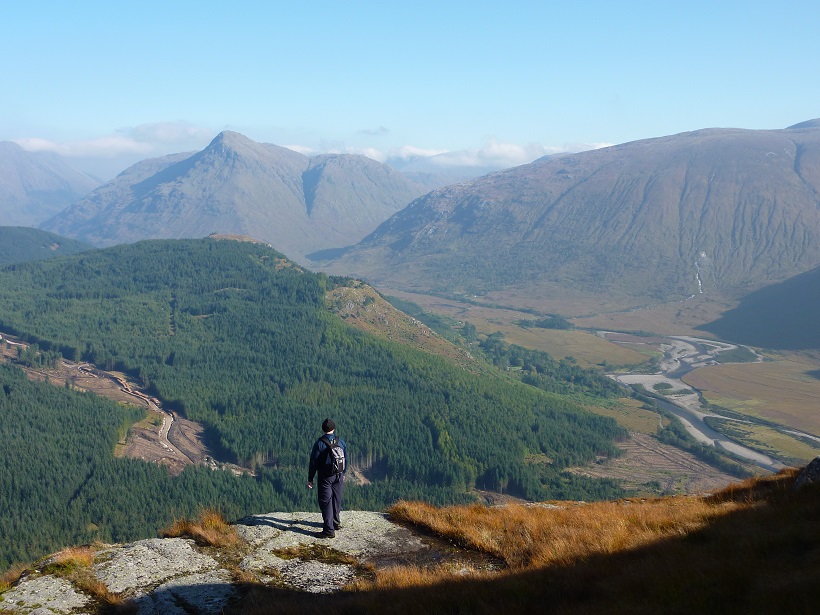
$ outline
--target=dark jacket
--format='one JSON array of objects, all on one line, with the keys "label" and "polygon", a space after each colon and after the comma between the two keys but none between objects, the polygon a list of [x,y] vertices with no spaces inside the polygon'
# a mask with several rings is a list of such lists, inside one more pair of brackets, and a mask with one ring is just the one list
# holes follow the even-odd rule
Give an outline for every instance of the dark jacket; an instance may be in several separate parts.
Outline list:
[{"label": "dark jacket", "polygon": [[[311,451],[309,467],[309,476],[308,481],[312,482],[317,471],[320,477],[330,475],[330,463],[328,451],[329,448],[320,437],[315,443]],[[338,445],[343,449],[345,456],[345,468],[344,472],[345,474],[348,466],[348,459],[346,445],[344,441],[335,434],[326,434],[321,437],[327,437],[332,442],[336,439]]]}]

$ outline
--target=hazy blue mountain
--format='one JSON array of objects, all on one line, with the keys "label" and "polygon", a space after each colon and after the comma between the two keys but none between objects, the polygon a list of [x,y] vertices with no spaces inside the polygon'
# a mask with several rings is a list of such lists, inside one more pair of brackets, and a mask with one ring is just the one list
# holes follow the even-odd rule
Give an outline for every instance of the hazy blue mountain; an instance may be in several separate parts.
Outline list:
[{"label": "hazy blue mountain", "polygon": [[403,175],[414,182],[423,186],[428,190],[438,189],[446,186],[471,180],[490,173],[501,170],[505,167],[488,165],[484,166],[475,166],[456,164],[442,156],[427,156],[406,160],[394,159],[388,160],[387,164],[401,171]]},{"label": "hazy blue mountain", "polygon": [[98,186],[100,182],[72,168],[58,155],[51,153],[38,153],[28,152],[14,142],[2,141],[0,145],[0,224],[8,225],[35,226],[54,215]]},{"label": "hazy blue mountain", "polygon": [[24,227],[13,227],[1,226],[0,231],[0,267],[17,263],[40,260],[57,256],[74,254],[92,249],[91,245],[34,228]]},{"label": "hazy blue mountain", "polygon": [[428,193],[394,216],[331,265],[330,270],[367,276],[371,280],[437,290],[471,293],[514,286],[531,287],[547,283],[597,294],[673,298],[776,281],[808,270],[820,264],[820,129],[813,121],[785,130],[708,129],[549,158]]},{"label": "hazy blue mountain", "polygon": [[226,131],[217,136],[204,150],[193,154],[180,154],[139,163],[73,206],[43,224],[43,228],[103,246],[149,238],[197,238],[215,233],[247,235],[269,243],[295,259],[315,250],[348,245],[357,241],[424,191],[391,168],[362,156],[342,155],[309,158],[286,148],[254,142],[240,134]]}]

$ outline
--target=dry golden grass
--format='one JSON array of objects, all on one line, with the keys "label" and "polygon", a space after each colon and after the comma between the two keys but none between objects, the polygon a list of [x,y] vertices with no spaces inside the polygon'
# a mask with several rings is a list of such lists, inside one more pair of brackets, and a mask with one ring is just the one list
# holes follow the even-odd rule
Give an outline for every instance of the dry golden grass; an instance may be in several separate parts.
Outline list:
[{"label": "dry golden grass", "polygon": [[47,566],[43,569],[44,573],[57,575],[70,581],[78,588],[94,598],[105,607],[122,607],[125,603],[123,596],[111,592],[105,583],[96,578],[91,570],[91,566],[94,562],[95,552],[92,546],[69,547],[52,556]]},{"label": "dry golden grass", "polygon": [[443,564],[431,567],[409,566],[395,566],[374,571],[374,578],[359,578],[345,589],[352,591],[393,590],[411,587],[416,588],[433,587],[448,582],[455,582],[462,581],[466,578],[479,579],[490,579],[495,573],[458,564]]},{"label": "dry golden grass", "polygon": [[393,518],[403,518],[457,542],[478,546],[506,560],[510,567],[499,572],[465,570],[448,565],[379,569],[340,593],[328,596],[307,595],[282,588],[251,587],[245,599],[227,612],[245,615],[313,613],[327,615],[358,613],[464,613],[481,614],[545,612],[578,615],[609,613],[815,613],[817,590],[820,585],[820,484],[793,490],[795,470],[774,476],[742,482],[708,497],[680,497],[595,504],[561,503],[562,509],[527,506],[434,508],[412,503],[399,503],[393,510]]},{"label": "dry golden grass", "polygon": [[160,536],[164,538],[187,537],[192,538],[199,545],[217,547],[223,549],[238,546],[242,541],[235,528],[226,521],[220,512],[212,509],[202,510],[197,520],[182,519],[176,520],[172,526],[161,531]]},{"label": "dry golden grass", "polygon": [[15,564],[0,575],[0,594],[1,594],[10,589],[21,577],[27,571],[27,566],[20,564]]},{"label": "dry golden grass", "polygon": [[94,561],[95,551],[89,546],[80,546],[78,547],[69,547],[59,552],[52,557],[48,567],[59,570],[70,571],[79,568],[86,568],[91,566]]},{"label": "dry golden grass", "polygon": [[682,496],[652,500],[629,500],[583,504],[562,503],[558,508],[528,505],[510,505],[494,508],[475,505],[438,509],[423,503],[399,502],[389,510],[391,518],[420,525],[459,544],[486,552],[502,559],[511,570],[568,564],[595,554],[610,554],[630,549],[672,536],[680,536],[701,528],[713,518],[738,508],[736,503],[711,504],[701,498]]}]

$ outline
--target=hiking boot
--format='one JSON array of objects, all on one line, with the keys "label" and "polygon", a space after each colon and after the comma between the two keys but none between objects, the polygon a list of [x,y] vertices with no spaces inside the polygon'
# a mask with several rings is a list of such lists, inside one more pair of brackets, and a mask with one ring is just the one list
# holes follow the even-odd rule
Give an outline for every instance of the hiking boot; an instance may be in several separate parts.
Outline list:
[{"label": "hiking boot", "polygon": [[331,539],[335,538],[335,533],[328,532],[323,530],[324,531],[318,532],[315,536],[316,538],[325,539]]},{"label": "hiking boot", "polygon": [[334,530],[338,530],[342,529],[342,525],[340,524],[334,524]]}]

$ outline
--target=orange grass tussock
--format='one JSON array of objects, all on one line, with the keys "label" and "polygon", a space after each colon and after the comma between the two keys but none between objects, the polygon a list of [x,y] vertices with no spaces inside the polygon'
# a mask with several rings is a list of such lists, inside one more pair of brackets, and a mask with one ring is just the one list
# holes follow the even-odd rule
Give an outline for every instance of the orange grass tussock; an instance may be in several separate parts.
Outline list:
[{"label": "orange grass tussock", "polygon": [[27,570],[26,566],[22,564],[15,564],[0,575],[0,594],[10,589],[22,576]]},{"label": "orange grass tussock", "polygon": [[77,568],[86,568],[91,566],[94,562],[95,552],[90,546],[81,546],[77,547],[70,547],[63,550],[54,555],[51,559],[50,565],[58,568],[70,570]]},{"label": "orange grass tussock", "polygon": [[512,570],[573,563],[595,554],[610,554],[638,547],[668,537],[685,535],[703,527],[713,518],[734,511],[741,505],[730,500],[712,503],[702,498],[681,496],[654,500],[628,500],[592,503],[564,503],[559,506],[547,506],[515,504],[492,508],[474,505],[438,509],[423,503],[399,502],[388,511],[392,518],[420,525],[463,546],[474,548],[499,557]]},{"label": "orange grass tussock", "polygon": [[230,525],[219,511],[208,509],[202,511],[197,520],[182,519],[176,520],[172,526],[161,531],[160,536],[164,538],[187,537],[191,538],[201,545],[225,548],[236,546],[241,540],[234,526]]}]

